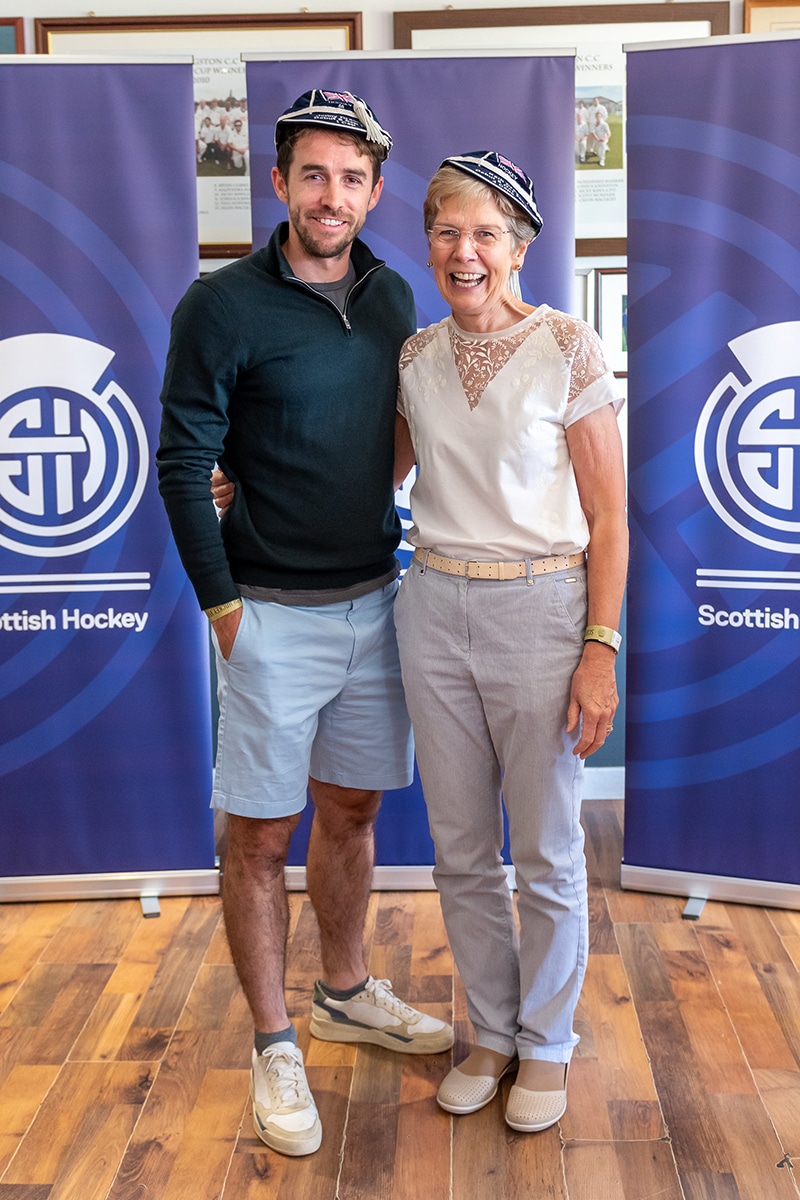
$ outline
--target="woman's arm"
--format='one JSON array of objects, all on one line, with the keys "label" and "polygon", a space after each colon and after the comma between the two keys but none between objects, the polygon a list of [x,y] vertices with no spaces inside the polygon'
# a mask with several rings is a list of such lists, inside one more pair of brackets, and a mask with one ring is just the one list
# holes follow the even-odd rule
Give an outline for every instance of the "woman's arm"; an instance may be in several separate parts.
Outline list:
[{"label": "woman's arm", "polygon": [[211,476],[210,488],[215,505],[220,516],[232,504],[235,490],[235,484],[227,478],[221,469],[216,467]]},{"label": "woman's arm", "polygon": [[416,461],[416,456],[412,443],[409,429],[406,419],[398,412],[396,416],[395,434],[394,487],[396,491],[404,482]]},{"label": "woman's arm", "polygon": [[[588,624],[618,629],[627,572],[628,536],[626,513],[626,490],[621,440],[613,407],[609,404],[577,421],[566,430],[567,441],[583,510],[587,520],[590,536],[587,561],[588,603]],[[596,751],[604,742],[619,702],[615,677],[615,652],[611,647],[599,642],[586,642],[581,661],[573,677],[566,729],[571,733],[581,722],[581,735],[574,752],[584,759]]]}]

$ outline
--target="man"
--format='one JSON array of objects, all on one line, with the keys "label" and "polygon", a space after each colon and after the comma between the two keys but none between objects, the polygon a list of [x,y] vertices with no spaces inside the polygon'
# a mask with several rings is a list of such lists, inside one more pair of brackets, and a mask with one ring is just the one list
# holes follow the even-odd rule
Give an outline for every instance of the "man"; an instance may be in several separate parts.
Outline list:
[{"label": "man", "polygon": [[597,155],[601,167],[605,167],[605,159],[611,134],[610,128],[607,122],[600,112],[596,112],[595,117],[595,122],[591,130],[594,151]]},{"label": "man", "polygon": [[[311,1033],[326,1040],[370,1043],[413,1054],[443,1051],[453,1043],[452,1028],[407,1006],[367,973],[363,952],[363,930],[373,865],[373,829],[382,790],[410,784],[412,749],[394,637],[392,610],[398,571],[394,553],[401,532],[393,501],[392,470],[397,364],[401,344],[416,327],[413,297],[406,283],[372,255],[357,236],[382,191],[380,167],[392,143],[365,103],[351,94],[315,90],[300,97],[277,121],[274,188],[290,215],[265,248],[193,284],[176,311],[162,397],[164,408],[159,464],[160,486],[182,559],[211,625],[218,661],[220,718],[213,804],[229,814],[222,900],[228,940],[256,1024],[251,1086],[256,1133],[272,1148],[293,1156],[311,1153],[320,1145],[321,1127],[285,1004],[284,973],[288,915],[283,869],[309,785],[315,809],[307,860],[307,887],[319,921],[323,975],[314,988]],[[216,460],[236,486],[234,503],[219,524],[209,494],[209,475]]]},{"label": "man", "polygon": [[600,97],[595,97],[588,109],[587,121],[590,131],[595,127],[598,114],[602,120],[606,120],[608,113],[607,108]]},{"label": "man", "polygon": [[582,163],[586,161],[587,142],[589,134],[589,129],[587,121],[587,111],[581,100],[576,108],[575,121],[575,149],[576,161]]},{"label": "man", "polygon": [[233,125],[233,130],[226,142],[230,152],[233,167],[237,170],[244,168],[244,174],[249,176],[249,141],[248,132],[244,129],[242,119],[235,119]]}]

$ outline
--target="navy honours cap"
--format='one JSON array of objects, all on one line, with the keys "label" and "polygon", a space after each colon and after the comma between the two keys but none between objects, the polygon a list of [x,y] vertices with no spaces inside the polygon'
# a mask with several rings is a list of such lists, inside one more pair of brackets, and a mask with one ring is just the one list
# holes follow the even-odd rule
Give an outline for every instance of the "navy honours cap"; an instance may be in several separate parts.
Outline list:
[{"label": "navy honours cap", "polygon": [[543,221],[536,205],[533,182],[525,172],[508,158],[494,151],[481,150],[449,157],[442,162],[440,167],[451,166],[482,181],[489,186],[501,192],[520,207],[530,219],[535,231],[534,238],[541,231]]},{"label": "navy honours cap", "polygon": [[275,143],[277,148],[293,128],[303,127],[355,133],[366,140],[384,146],[387,156],[392,146],[392,139],[388,132],[380,126],[373,112],[364,100],[347,91],[340,92],[312,89],[301,96],[278,118],[275,128]]}]

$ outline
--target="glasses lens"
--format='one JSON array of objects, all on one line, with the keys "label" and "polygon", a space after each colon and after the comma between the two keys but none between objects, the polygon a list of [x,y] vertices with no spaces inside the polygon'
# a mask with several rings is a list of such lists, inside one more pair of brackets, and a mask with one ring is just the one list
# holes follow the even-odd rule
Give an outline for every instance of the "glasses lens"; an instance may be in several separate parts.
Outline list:
[{"label": "glasses lens", "polygon": [[466,235],[474,247],[479,247],[485,249],[492,249],[498,245],[503,234],[509,231],[485,227],[480,227],[463,231],[452,227],[434,226],[430,231],[431,241],[439,247],[456,246],[460,241],[462,236]]}]

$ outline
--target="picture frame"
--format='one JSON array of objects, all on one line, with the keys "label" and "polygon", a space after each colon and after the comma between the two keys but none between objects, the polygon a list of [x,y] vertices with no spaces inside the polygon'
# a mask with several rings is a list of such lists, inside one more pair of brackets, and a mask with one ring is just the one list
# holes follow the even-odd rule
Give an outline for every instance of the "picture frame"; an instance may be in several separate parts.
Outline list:
[{"label": "picture frame", "polygon": [[[730,31],[730,5],[727,0],[684,0],[667,3],[629,3],[605,5],[565,5],[536,7],[397,11],[393,15],[395,49],[456,50],[520,49],[542,45],[577,48],[576,93],[580,90],[581,46],[576,44],[586,31],[584,46],[592,28],[608,27],[609,41],[616,44],[616,59],[609,76],[612,84],[597,85],[591,92],[602,90],[607,108],[617,108],[619,125],[612,142],[618,152],[625,135],[622,120],[624,77],[623,44],[650,39],[642,37],[641,26],[653,25],[653,40],[662,40],[667,29],[671,41],[689,37],[727,35]],[[626,255],[624,170],[620,168],[604,176],[604,187],[592,190],[593,178],[589,170],[601,164],[576,161],[576,254],[580,257],[622,256]],[[612,226],[612,232],[599,234],[582,229],[581,213],[593,211],[602,214],[601,222]],[[614,199],[610,207],[605,197],[608,193],[607,180],[614,180]],[[514,36],[513,46],[502,39]],[[595,76],[590,75],[587,82],[594,84]]]},{"label": "picture frame", "polygon": [[800,3],[787,3],[780,0],[744,0],[744,33],[775,33],[800,30]]},{"label": "picture frame", "polygon": [[[229,32],[237,35],[236,48],[242,50],[311,50],[315,33],[321,30],[341,32],[345,42],[341,49],[354,50],[362,48],[362,12],[312,13],[303,11],[294,13],[208,14],[180,16],[163,15],[118,17],[35,18],[34,24],[36,53],[105,53],[117,51],[134,54],[142,50],[154,53],[180,48],[170,35],[177,34],[183,39],[183,49],[200,34],[211,34],[214,40],[206,48],[218,48],[220,36]],[[286,39],[276,37],[269,39],[272,44],[254,43],[253,35],[258,33],[277,35],[287,32],[297,45],[285,45]],[[102,34],[102,47],[92,40]]]},{"label": "picture frame", "polygon": [[[243,52],[320,52],[345,53],[362,48],[362,12],[300,13],[204,14],[169,16],[38,18],[34,20],[35,50],[41,54],[110,55],[186,53],[195,56],[195,105],[218,85],[228,89],[226,95],[245,99]],[[228,170],[225,176],[205,176],[197,141],[199,253],[201,259],[239,258],[251,251],[249,179]],[[205,80],[197,64],[223,62],[224,66],[212,65]]]},{"label": "picture frame", "polygon": [[24,32],[23,17],[0,17],[0,54],[24,54]]},{"label": "picture frame", "polygon": [[[438,29],[455,30],[464,28],[481,29],[516,26],[560,26],[586,24],[602,24],[623,25],[658,22],[709,21],[711,35],[727,34],[730,30],[730,7],[727,0],[681,0],[679,7],[668,0],[664,3],[643,3],[539,7],[427,10],[394,12],[393,17],[395,49],[414,49],[413,36],[417,30]],[[772,0],[744,0],[754,5],[767,4]]]},{"label": "picture frame", "polygon": [[602,341],[608,364],[616,377],[627,379],[627,268],[595,268],[593,273],[594,287],[593,324]]}]

